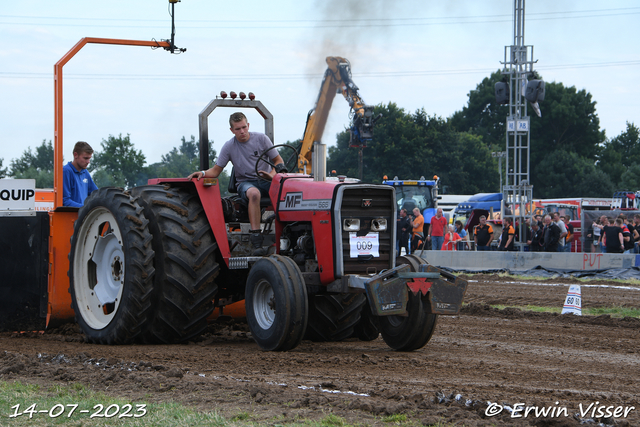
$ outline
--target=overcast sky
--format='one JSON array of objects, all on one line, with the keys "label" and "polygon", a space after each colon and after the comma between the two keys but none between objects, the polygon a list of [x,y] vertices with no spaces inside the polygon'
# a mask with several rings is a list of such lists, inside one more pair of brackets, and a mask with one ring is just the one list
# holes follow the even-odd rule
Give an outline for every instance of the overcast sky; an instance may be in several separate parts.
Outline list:
[{"label": "overcast sky", "polygon": [[[69,161],[74,142],[84,139],[99,151],[101,141],[111,135],[130,134],[133,142],[151,164],[180,143],[181,137],[198,136],[198,114],[221,90],[253,92],[275,116],[275,144],[302,137],[308,112],[315,103],[328,56],[342,56],[350,60],[354,79],[364,100],[370,104],[394,102],[409,113],[423,107],[428,114],[448,117],[466,105],[468,93],[485,77],[501,67],[505,46],[513,44],[513,0],[411,0],[331,0],[313,1],[285,0],[232,2],[213,0],[184,0],[175,6],[176,44],[188,50],[179,56],[148,48],[88,45],[64,67],[64,158]],[[148,40],[169,38],[171,20],[167,0],[119,0],[103,1],[71,0],[23,0],[3,3],[0,13],[0,155],[6,166],[26,150],[54,137],[53,65],[84,36]],[[535,68],[543,78],[592,93],[602,128],[610,139],[625,130],[627,121],[638,123],[640,52],[639,34],[640,2],[628,0],[542,0],[526,2],[525,44],[534,46]],[[340,96],[335,99],[323,142],[331,145],[349,122],[347,102]],[[231,135],[228,124],[229,109],[216,109],[210,118],[209,135],[217,152]],[[264,131],[263,119],[255,113],[248,115],[252,130]]]}]

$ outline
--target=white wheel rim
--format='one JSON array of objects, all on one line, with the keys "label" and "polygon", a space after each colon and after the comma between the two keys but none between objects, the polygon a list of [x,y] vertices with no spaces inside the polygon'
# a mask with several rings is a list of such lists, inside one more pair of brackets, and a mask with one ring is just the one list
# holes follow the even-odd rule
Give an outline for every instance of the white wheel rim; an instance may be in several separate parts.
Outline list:
[{"label": "white wheel rim", "polygon": [[[125,273],[125,257],[122,242],[121,232],[113,215],[110,211],[102,207],[98,207],[90,212],[85,218],[79,230],[77,245],[75,249],[73,270],[74,276],[74,291],[76,298],[77,306],[81,316],[90,327],[97,330],[105,328],[113,319],[118,310],[122,297]],[[105,232],[100,233],[106,223],[108,227]]]},{"label": "white wheel rim", "polygon": [[267,330],[273,325],[276,316],[275,297],[272,287],[269,282],[263,279],[258,282],[253,293],[253,307],[256,319],[259,325],[263,330]]}]

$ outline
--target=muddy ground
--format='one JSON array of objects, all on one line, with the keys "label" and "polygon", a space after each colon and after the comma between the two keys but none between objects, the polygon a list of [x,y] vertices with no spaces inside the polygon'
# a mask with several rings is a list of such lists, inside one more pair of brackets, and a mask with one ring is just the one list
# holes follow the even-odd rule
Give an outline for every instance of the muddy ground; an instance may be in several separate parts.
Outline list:
[{"label": "muddy ground", "polygon": [[[337,415],[354,424],[387,425],[389,415],[404,414],[410,422],[427,425],[445,422],[462,426],[505,425],[569,426],[585,424],[640,426],[640,319],[530,313],[508,308],[498,311],[487,304],[562,306],[569,285],[576,282],[568,279],[524,280],[500,276],[470,275],[465,307],[460,316],[441,316],[433,338],[422,350],[406,353],[391,351],[381,338],[368,342],[316,343],[305,341],[293,351],[282,353],[262,352],[252,340],[245,324],[238,322],[216,323],[198,342],[169,346],[103,346],[86,344],[74,324],[41,334],[0,333],[0,381],[19,381],[43,385],[79,383],[108,394],[127,398],[133,401],[177,401],[204,411],[217,411],[230,418],[239,414],[249,415],[249,421],[267,424],[285,424]],[[583,307],[640,306],[640,284],[595,281],[582,284]],[[628,416],[602,417],[593,409],[606,405]],[[518,403],[533,408],[525,418],[523,412],[508,412]],[[2,408],[0,420],[5,420],[10,408]],[[502,408],[498,416],[487,415]],[[534,411],[549,410],[545,416]]]}]

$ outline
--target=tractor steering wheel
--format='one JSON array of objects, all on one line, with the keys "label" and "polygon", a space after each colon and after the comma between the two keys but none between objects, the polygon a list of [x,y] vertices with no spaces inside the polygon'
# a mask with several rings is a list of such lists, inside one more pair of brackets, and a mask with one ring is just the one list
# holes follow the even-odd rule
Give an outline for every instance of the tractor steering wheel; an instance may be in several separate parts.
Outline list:
[{"label": "tractor steering wheel", "polygon": [[[271,147],[266,150],[260,155],[256,161],[255,166],[255,172],[258,178],[262,180],[270,181],[263,177],[259,173],[259,165],[261,161],[265,162],[275,169],[276,166],[270,159],[267,155],[270,151],[276,148],[283,147],[293,151],[293,155],[288,160],[295,159],[296,164],[297,166],[298,152],[293,146],[285,144],[279,144]],[[285,164],[286,167],[286,161]]]}]

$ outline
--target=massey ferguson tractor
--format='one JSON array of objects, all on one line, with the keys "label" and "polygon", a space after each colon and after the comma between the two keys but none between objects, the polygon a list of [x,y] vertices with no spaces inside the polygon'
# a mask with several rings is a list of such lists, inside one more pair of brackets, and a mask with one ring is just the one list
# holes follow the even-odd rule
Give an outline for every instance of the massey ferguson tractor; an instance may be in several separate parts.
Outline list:
[{"label": "massey ferguson tractor", "polygon": [[[365,184],[353,180],[325,178],[325,146],[317,141],[313,142],[312,175],[299,173],[296,166],[304,154],[287,145],[275,146],[284,158],[292,158],[291,173],[279,173],[273,178],[268,198],[263,198],[262,232],[271,248],[270,256],[252,257],[246,202],[236,195],[222,197],[218,179],[152,179],[148,185],[125,190],[121,188],[101,188],[90,195],[80,209],[62,207],[62,67],[85,43],[135,44],[148,46],[157,43],[104,39],[84,39],[56,65],[56,99],[61,100],[56,112],[55,165],[55,209],[49,213],[49,261],[46,311],[47,325],[74,316],[89,342],[105,344],[156,343],[181,343],[195,338],[205,330],[215,308],[223,314],[227,306],[244,302],[246,317],[253,338],[263,350],[280,351],[293,349],[305,338],[317,341],[336,341],[354,337],[371,341],[380,335],[392,349],[407,351],[423,348],[433,334],[438,316],[459,313],[467,283],[426,263],[423,259],[410,255],[395,258],[396,198],[393,186]],[[200,142],[208,143],[207,117],[216,107],[255,108],[265,119],[266,134],[273,140],[273,117],[260,101],[244,96],[214,99],[200,114]],[[356,111],[354,123],[364,123],[361,133],[371,135],[370,120],[361,120],[364,109]],[[255,163],[269,162],[268,151]]]}]

